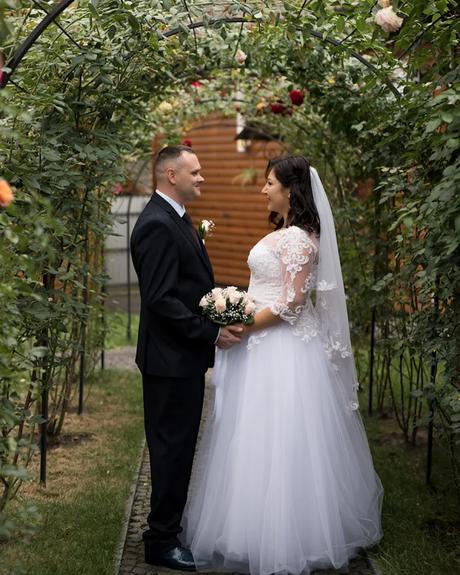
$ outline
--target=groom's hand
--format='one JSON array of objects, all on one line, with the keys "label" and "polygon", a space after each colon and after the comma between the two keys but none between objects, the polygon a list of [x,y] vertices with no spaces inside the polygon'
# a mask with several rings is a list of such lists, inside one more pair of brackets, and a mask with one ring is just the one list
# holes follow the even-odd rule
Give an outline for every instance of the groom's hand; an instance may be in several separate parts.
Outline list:
[{"label": "groom's hand", "polygon": [[232,346],[241,342],[241,337],[243,333],[243,328],[241,324],[234,324],[221,328],[219,337],[216,344],[219,348],[224,349],[230,348]]}]

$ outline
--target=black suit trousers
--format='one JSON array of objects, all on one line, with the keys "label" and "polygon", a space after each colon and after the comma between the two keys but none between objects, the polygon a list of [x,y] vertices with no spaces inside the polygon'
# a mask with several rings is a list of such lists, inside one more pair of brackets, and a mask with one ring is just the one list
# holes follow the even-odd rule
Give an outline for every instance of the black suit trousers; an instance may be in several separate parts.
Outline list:
[{"label": "black suit trousers", "polygon": [[142,534],[146,545],[156,552],[166,551],[179,544],[177,536],[182,530],[180,523],[185,505],[200,422],[204,395],[204,374],[185,378],[173,378],[147,375],[143,375],[143,386],[145,429],[150,458],[152,488],[151,495],[151,509],[148,519],[149,529]]}]

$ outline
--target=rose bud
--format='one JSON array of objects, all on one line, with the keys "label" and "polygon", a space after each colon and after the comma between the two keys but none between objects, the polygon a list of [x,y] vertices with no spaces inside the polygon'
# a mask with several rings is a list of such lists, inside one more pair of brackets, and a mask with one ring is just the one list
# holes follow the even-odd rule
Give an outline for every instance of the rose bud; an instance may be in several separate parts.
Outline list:
[{"label": "rose bud", "polygon": [[305,96],[305,92],[302,90],[294,89],[289,92],[289,96],[291,101],[293,105],[300,106],[304,101]]},{"label": "rose bud", "polygon": [[282,103],[278,102],[273,102],[271,103],[270,104],[270,109],[273,114],[283,114],[285,111],[285,107]]}]

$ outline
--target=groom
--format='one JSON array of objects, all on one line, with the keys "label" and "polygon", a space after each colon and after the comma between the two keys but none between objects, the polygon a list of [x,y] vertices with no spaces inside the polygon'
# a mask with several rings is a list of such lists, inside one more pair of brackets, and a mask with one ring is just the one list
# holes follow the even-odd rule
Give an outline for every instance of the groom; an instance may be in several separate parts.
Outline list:
[{"label": "groom", "polygon": [[201,196],[200,185],[204,180],[200,173],[201,167],[197,157],[191,148],[184,146],[167,146],[159,152],[155,165],[157,189],[139,217],[131,235],[131,255],[138,276],[141,298],[141,307],[136,362],[143,376],[144,416],[146,437],[150,455],[152,488],[148,530],[143,533],[146,563],[186,571],[194,571],[195,567],[190,550],[181,547],[177,536],[182,531],[180,523],[185,504],[202,409],[205,372],[214,362],[214,345],[225,348],[240,342],[241,328],[237,326],[220,327],[200,313],[199,302],[202,296],[214,287],[213,271],[205,248],[185,209],[185,205]]}]

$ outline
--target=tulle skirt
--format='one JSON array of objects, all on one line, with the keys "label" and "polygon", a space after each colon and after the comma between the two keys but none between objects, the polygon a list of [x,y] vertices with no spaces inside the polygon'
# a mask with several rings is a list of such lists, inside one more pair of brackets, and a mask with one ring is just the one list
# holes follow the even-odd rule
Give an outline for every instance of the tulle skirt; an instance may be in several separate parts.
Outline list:
[{"label": "tulle skirt", "polygon": [[183,523],[183,540],[191,548],[198,570],[230,571],[264,575],[279,573],[307,574],[316,569],[332,567],[337,569],[345,567],[358,550],[376,543],[382,536],[380,519],[383,490],[375,471],[359,413],[349,409],[338,378],[317,337],[306,343],[293,334],[287,323],[269,329],[266,336],[248,350],[245,342],[226,351],[218,351],[213,376],[216,393],[214,413],[208,419],[197,453]]}]

